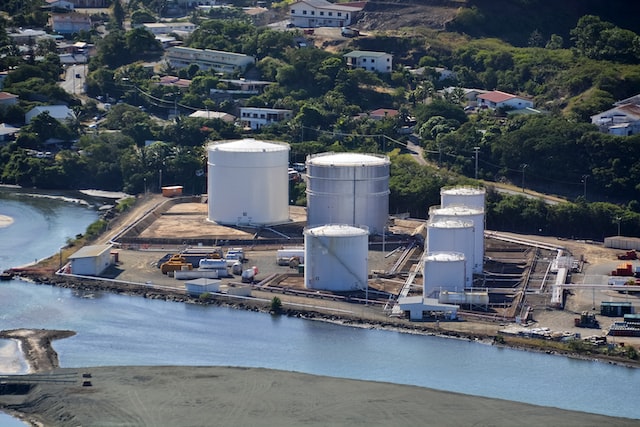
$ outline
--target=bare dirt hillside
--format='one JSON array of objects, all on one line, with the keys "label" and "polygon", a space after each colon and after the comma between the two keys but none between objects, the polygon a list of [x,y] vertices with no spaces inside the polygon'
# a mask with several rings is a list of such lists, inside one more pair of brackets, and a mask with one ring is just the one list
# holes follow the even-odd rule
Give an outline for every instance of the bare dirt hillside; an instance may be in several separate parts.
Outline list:
[{"label": "bare dirt hillside", "polygon": [[369,0],[364,8],[356,17],[356,22],[354,26],[362,30],[372,31],[396,30],[409,28],[422,27],[439,30],[444,29],[446,23],[454,18],[459,8],[466,5],[466,0]]}]

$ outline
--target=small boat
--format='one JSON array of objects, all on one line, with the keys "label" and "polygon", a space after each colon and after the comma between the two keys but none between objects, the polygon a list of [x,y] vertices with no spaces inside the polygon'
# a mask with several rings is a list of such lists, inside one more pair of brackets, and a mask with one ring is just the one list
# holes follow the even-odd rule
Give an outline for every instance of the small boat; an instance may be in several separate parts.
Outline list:
[{"label": "small boat", "polygon": [[0,274],[0,281],[7,281],[12,279],[14,275],[14,273],[9,270],[7,270],[1,273]]}]

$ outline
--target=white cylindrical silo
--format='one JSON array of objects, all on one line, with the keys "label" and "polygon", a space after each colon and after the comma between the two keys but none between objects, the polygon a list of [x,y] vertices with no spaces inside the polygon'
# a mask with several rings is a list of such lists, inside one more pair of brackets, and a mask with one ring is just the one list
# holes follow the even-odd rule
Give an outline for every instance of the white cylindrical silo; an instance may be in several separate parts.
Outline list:
[{"label": "white cylindrical silo", "polygon": [[446,219],[430,220],[427,224],[427,237],[425,245],[425,252],[429,253],[434,252],[451,252],[462,253],[465,257],[465,287],[471,287],[473,283],[473,271],[475,248],[475,229],[472,221],[468,220]]},{"label": "white cylindrical silo", "polygon": [[435,291],[439,291],[443,290],[450,291],[462,291],[464,288],[465,258],[462,253],[452,252],[429,252],[424,256],[423,275],[423,294],[428,295]]},{"label": "white cylindrical silo", "polygon": [[309,289],[336,291],[344,291],[363,290],[367,289],[368,271],[368,230],[364,227],[333,224],[304,229],[305,258],[304,275],[305,287]]},{"label": "white cylindrical silo", "polygon": [[222,224],[247,224],[266,225],[287,222],[289,218],[289,202],[288,167],[290,147],[286,144],[248,139],[231,141],[222,141],[208,145],[208,219]]},{"label": "white cylindrical silo", "polygon": [[478,209],[484,209],[485,207],[486,190],[483,188],[477,187],[459,186],[461,187],[446,188],[442,188],[440,192],[441,198],[441,207],[460,206],[465,206]]},{"label": "white cylindrical silo", "polygon": [[444,207],[434,206],[429,209],[429,220],[433,222],[445,219],[452,219],[472,221],[474,228],[474,248],[472,261],[474,273],[481,274],[483,270],[484,252],[484,209],[476,208],[472,208],[464,206],[456,206]]},{"label": "white cylindrical silo", "polygon": [[356,153],[324,153],[308,157],[306,162],[307,184],[307,225],[311,227],[336,223],[367,226],[371,234],[383,234],[389,211],[389,172],[390,162],[388,156]]}]

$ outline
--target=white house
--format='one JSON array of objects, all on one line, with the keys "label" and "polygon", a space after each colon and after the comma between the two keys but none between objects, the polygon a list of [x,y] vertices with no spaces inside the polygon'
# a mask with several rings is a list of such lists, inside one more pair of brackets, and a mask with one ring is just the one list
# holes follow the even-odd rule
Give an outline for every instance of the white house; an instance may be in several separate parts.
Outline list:
[{"label": "white house", "polygon": [[50,14],[49,23],[53,31],[62,34],[73,34],[82,31],[87,31],[91,30],[91,21],[89,15],[77,13],[66,13],[62,14]]},{"label": "white house", "polygon": [[485,106],[491,109],[506,108],[518,109],[534,108],[534,102],[526,98],[500,91],[491,91],[489,92],[477,95],[477,102],[479,107]]},{"label": "white house", "polygon": [[168,22],[164,23],[146,23],[142,24],[146,30],[150,32],[155,35],[167,34],[174,33],[191,33],[197,29],[197,25],[190,22]]},{"label": "white house", "polygon": [[8,142],[9,141],[14,140],[16,135],[20,130],[20,128],[17,128],[12,126],[5,123],[0,123],[0,143]]},{"label": "white house", "polygon": [[443,89],[442,92],[446,94],[450,94],[451,93],[458,89],[462,89],[466,102],[470,105],[476,105],[478,96],[482,94],[486,94],[488,91],[480,89],[468,88],[462,88],[450,86]]},{"label": "white house", "polygon": [[91,245],[82,248],[69,257],[70,267],[70,273],[78,275],[87,275],[96,276],[103,272],[108,267],[112,264],[111,257],[111,251],[112,245]]},{"label": "white house", "polygon": [[167,49],[165,55],[166,59],[172,67],[179,68],[187,67],[192,64],[198,65],[202,71],[212,69],[218,72],[231,73],[244,70],[249,66],[255,63],[255,59],[253,56],[230,52],[205,49],[198,49],[176,46]]},{"label": "white house", "polygon": [[236,118],[235,116],[225,112],[214,111],[204,110],[197,110],[188,116],[194,118],[213,119],[219,119],[225,122],[230,123],[234,123]]},{"label": "white house", "polygon": [[289,16],[291,24],[297,27],[341,27],[351,25],[354,15],[362,9],[362,7],[337,4],[332,3],[326,0],[301,0],[291,5],[289,9]]},{"label": "white house", "polygon": [[347,66],[351,68],[362,68],[369,71],[384,73],[390,73],[393,68],[393,55],[384,52],[366,51],[355,50],[342,56],[347,60]]},{"label": "white house", "polygon": [[640,133],[640,105],[633,103],[618,105],[613,108],[601,113],[591,116],[591,122],[599,127],[599,131],[620,136],[628,136]]},{"label": "white house", "polygon": [[285,120],[291,119],[293,113],[292,110],[252,107],[240,107],[240,120],[243,127],[252,129],[253,130],[259,130],[262,126],[267,125]]},{"label": "white house", "polygon": [[25,123],[28,124],[32,121],[32,119],[42,113],[46,112],[53,118],[59,121],[71,120],[75,120],[76,116],[74,112],[69,108],[65,105],[50,105],[46,106],[37,106],[33,108],[25,114]]}]

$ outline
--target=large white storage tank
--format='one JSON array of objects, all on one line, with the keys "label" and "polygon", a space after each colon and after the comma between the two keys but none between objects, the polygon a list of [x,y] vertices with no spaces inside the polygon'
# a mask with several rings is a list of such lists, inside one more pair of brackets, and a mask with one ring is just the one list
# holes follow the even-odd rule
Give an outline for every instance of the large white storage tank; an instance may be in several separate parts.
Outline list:
[{"label": "large white storage tank", "polygon": [[485,209],[486,189],[477,187],[459,186],[461,187],[446,188],[442,188],[440,192],[441,198],[441,207],[458,206],[466,206],[472,208]]},{"label": "large white storage tank", "polygon": [[311,227],[321,225],[336,223],[367,226],[371,234],[383,234],[389,211],[389,172],[390,162],[387,156],[372,154],[350,153],[323,153],[307,157],[306,163],[307,183],[307,225]]},{"label": "large white storage tank", "polygon": [[305,258],[304,275],[305,287],[309,289],[333,291],[344,291],[363,290],[367,288],[368,272],[368,230],[364,227],[356,227],[349,225],[330,224],[311,228],[307,227],[304,231]]},{"label": "large white storage tank", "polygon": [[248,224],[265,225],[282,223],[289,220],[288,164],[290,147],[283,143],[261,141],[253,139],[244,139],[240,140],[216,142],[208,146],[208,219],[222,224]]},{"label": "large white storage tank", "polygon": [[464,287],[465,263],[465,259],[464,254],[455,252],[429,252],[424,256],[423,275],[423,293],[425,296],[429,295],[434,291],[462,291]]},{"label": "large white storage tank", "polygon": [[462,253],[465,258],[465,286],[468,288],[472,287],[473,281],[473,271],[475,247],[475,235],[473,222],[469,220],[445,219],[430,220],[427,224],[427,237],[425,245],[425,252],[453,252]]},{"label": "large white storage tank", "polygon": [[473,262],[473,272],[479,274],[483,273],[484,249],[484,209],[480,208],[472,208],[464,206],[452,206],[446,207],[434,206],[429,209],[429,220],[433,222],[450,219],[472,221],[474,228],[474,245],[473,258],[469,261]]}]

